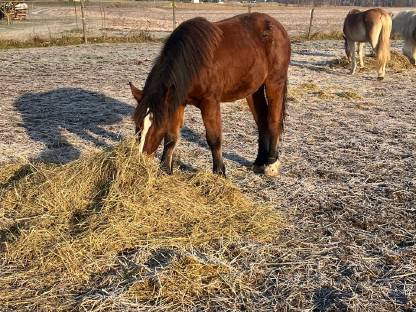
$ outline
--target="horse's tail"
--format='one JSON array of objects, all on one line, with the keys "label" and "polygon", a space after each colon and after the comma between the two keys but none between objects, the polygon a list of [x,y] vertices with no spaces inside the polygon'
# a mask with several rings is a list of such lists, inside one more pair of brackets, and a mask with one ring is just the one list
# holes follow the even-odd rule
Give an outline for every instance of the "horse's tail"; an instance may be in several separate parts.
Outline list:
[{"label": "horse's tail", "polygon": [[392,21],[390,15],[384,13],[381,17],[382,26],[378,42],[376,48],[376,57],[377,67],[383,66],[385,64],[390,60],[390,37],[392,26]]},{"label": "horse's tail", "polygon": [[[284,90],[282,106],[281,115],[281,133],[283,133],[285,124],[285,120],[287,112],[286,111],[287,102],[288,86],[288,79],[287,77],[285,82],[284,89]],[[280,135],[280,139],[282,139],[282,135]]]}]

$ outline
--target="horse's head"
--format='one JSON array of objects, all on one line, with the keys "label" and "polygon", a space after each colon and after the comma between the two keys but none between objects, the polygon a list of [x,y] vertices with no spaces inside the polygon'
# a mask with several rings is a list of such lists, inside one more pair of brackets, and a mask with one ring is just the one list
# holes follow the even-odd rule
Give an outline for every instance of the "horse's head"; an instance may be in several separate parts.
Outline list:
[{"label": "horse's head", "polygon": [[154,153],[160,144],[164,136],[165,128],[162,123],[156,123],[154,117],[154,113],[150,111],[150,108],[145,106],[142,102],[144,96],[143,92],[137,88],[130,82],[129,83],[133,97],[137,100],[137,106],[133,118],[135,125],[135,133],[138,139],[140,152],[142,152],[150,155]]}]

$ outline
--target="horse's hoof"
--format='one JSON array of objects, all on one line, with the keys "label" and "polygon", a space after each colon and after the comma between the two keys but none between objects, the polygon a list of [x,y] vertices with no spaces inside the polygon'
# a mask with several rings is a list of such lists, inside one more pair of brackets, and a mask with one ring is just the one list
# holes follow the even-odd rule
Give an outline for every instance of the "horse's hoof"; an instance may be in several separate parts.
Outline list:
[{"label": "horse's hoof", "polygon": [[265,170],[265,166],[263,165],[256,165],[254,164],[252,168],[254,173],[259,174],[263,174]]},{"label": "horse's hoof", "polygon": [[264,170],[264,174],[267,176],[271,177],[275,177],[275,176],[279,175],[280,171],[281,164],[279,160],[276,160],[275,162],[271,164],[266,166]]},{"label": "horse's hoof", "polygon": [[378,78],[377,76],[377,80],[381,81],[384,80],[384,77],[379,76]]},{"label": "horse's hoof", "polygon": [[160,166],[161,171],[168,175],[172,175],[173,173],[173,167],[170,165],[164,162],[162,162]]},{"label": "horse's hoof", "polygon": [[213,169],[213,173],[223,177],[226,178],[226,172],[225,167],[223,164],[222,166],[216,167]]}]

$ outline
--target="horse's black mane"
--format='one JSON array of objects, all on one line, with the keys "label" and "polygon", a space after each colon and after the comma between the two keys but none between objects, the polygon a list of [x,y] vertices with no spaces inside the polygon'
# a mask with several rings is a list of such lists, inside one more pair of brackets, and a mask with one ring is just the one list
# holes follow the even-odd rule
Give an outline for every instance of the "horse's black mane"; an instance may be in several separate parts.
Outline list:
[{"label": "horse's black mane", "polygon": [[[167,114],[174,112],[177,108],[185,99],[194,78],[199,72],[203,65],[208,65],[212,62],[213,54],[221,39],[222,33],[219,28],[205,19],[206,18],[197,17],[184,22],[176,28],[166,41],[159,56],[156,60],[146,81],[143,92],[144,96],[142,100],[138,105],[134,114],[134,120],[139,121],[143,119],[148,109],[153,113],[155,122],[158,123],[165,119]],[[166,96],[169,96],[169,107],[164,106]]]}]

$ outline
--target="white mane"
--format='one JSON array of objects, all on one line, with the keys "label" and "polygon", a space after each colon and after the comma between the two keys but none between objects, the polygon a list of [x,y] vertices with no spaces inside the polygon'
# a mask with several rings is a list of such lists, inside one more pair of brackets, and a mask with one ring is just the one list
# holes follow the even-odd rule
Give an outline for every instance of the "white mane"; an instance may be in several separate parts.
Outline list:
[{"label": "white mane", "polygon": [[402,36],[404,40],[409,40],[416,41],[416,11],[404,11],[399,13],[393,17],[393,25],[392,32],[394,33],[398,33]]}]

